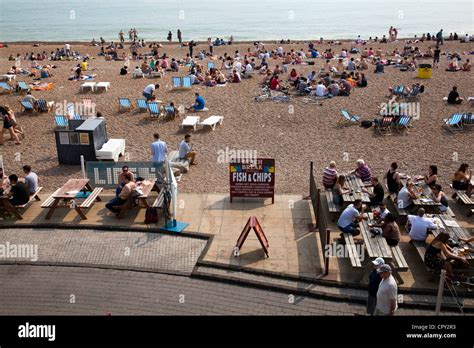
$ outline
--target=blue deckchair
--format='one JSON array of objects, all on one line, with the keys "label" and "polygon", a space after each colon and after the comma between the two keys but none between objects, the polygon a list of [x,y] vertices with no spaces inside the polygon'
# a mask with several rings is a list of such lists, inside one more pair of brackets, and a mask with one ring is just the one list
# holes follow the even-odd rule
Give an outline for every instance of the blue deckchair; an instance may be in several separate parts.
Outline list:
[{"label": "blue deckchair", "polygon": [[174,118],[176,115],[175,108],[173,106],[169,105],[166,105],[162,108],[164,108],[165,116],[168,117]]},{"label": "blue deckchair", "polygon": [[147,101],[144,99],[137,99],[137,105],[138,109],[140,112],[144,112],[147,111],[148,107],[147,109]]},{"label": "blue deckchair", "polygon": [[8,83],[4,82],[0,82],[0,88],[2,91],[2,93],[7,92],[7,93],[11,93],[13,90],[13,89]]},{"label": "blue deckchair", "polygon": [[34,106],[33,105],[30,101],[25,100],[21,100],[20,103],[21,104],[23,108],[23,112],[25,112],[29,111],[34,112],[35,110]]},{"label": "blue deckchair", "polygon": [[209,71],[215,67],[214,62],[208,62],[207,65],[207,67]]},{"label": "blue deckchair", "polygon": [[341,110],[342,115],[339,121],[338,122],[338,126],[342,126],[348,124],[360,124],[360,117],[355,115],[350,115],[348,111],[344,109]]},{"label": "blue deckchair", "polygon": [[64,115],[55,115],[55,123],[57,127],[61,127],[63,128],[68,126],[68,122]]},{"label": "blue deckchair", "polygon": [[404,129],[407,130],[410,125],[412,118],[413,117],[407,116],[401,116],[398,120],[396,124],[398,132]]},{"label": "blue deckchair", "polygon": [[180,77],[173,77],[172,80],[172,88],[175,89],[182,88],[182,82]]},{"label": "blue deckchair", "polygon": [[393,91],[393,95],[399,95],[403,96],[404,92],[404,87],[403,85],[399,85],[399,86],[394,87]]},{"label": "blue deckchair", "polygon": [[37,111],[44,112],[49,112],[51,108],[48,105],[45,99],[38,99],[36,104]]},{"label": "blue deckchair", "polygon": [[154,118],[158,118],[160,115],[161,114],[159,104],[158,102],[151,102],[149,103],[148,104],[148,110],[150,114],[150,117]]},{"label": "blue deckchair", "polygon": [[27,92],[31,89],[30,88],[24,81],[18,81],[17,86],[18,86],[18,90],[20,93],[23,92]]},{"label": "blue deckchair", "polygon": [[443,126],[446,126],[448,130],[452,132],[452,131],[459,130],[463,130],[462,119],[463,121],[463,114],[454,114],[449,117],[449,118],[444,120],[444,122]]},{"label": "blue deckchair", "polygon": [[189,88],[193,87],[191,85],[191,78],[188,76],[182,78],[182,87],[185,88]]},{"label": "blue deckchair", "polygon": [[463,116],[463,125],[474,125],[474,114],[470,113],[465,113]]},{"label": "blue deckchair", "polygon": [[133,107],[133,106],[129,98],[118,98],[119,106],[119,111],[123,110],[127,110],[127,111],[132,109]]}]

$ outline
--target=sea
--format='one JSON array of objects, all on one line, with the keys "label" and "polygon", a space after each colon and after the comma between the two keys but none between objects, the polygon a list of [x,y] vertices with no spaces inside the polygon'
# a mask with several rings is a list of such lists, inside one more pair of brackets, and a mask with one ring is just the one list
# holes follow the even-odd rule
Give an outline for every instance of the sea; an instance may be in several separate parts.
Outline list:
[{"label": "sea", "polygon": [[106,40],[118,40],[118,31],[123,30],[126,35],[131,28],[137,28],[139,38],[148,41],[165,41],[170,30],[175,41],[177,28],[181,29],[183,40],[205,40],[209,37],[227,39],[232,35],[236,41],[276,40],[287,39],[297,40],[326,39],[356,39],[359,34],[363,38],[387,35],[390,25],[399,29],[399,37],[412,37],[429,32],[433,34],[443,29],[446,34],[456,32],[461,35],[474,33],[474,0],[399,0],[395,1],[385,0],[0,0],[0,42],[25,41],[90,41],[102,37]]}]

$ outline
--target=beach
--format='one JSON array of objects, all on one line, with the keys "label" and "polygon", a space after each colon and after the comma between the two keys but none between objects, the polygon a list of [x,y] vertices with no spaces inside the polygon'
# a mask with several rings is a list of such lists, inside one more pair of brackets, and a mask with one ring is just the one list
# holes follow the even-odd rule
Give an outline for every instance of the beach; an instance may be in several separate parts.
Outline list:
[{"label": "beach", "polygon": [[[356,160],[362,157],[377,176],[382,177],[393,161],[397,162],[401,172],[413,175],[427,173],[429,165],[438,165],[440,183],[446,188],[462,161],[474,165],[474,133],[471,129],[451,134],[442,128],[443,120],[454,113],[474,111],[467,101],[460,105],[448,105],[442,100],[455,85],[462,97],[474,96],[473,72],[447,72],[447,55],[441,55],[440,69],[433,69],[432,79],[417,79],[417,72],[402,72],[393,66],[386,66],[384,74],[374,74],[372,65],[364,72],[368,78],[368,88],[355,88],[349,97],[336,97],[316,103],[305,103],[305,97],[291,96],[289,104],[270,101],[255,102],[254,97],[260,94],[260,83],[264,76],[258,74],[237,84],[229,83],[224,87],[194,86],[188,91],[172,91],[171,77],[188,75],[188,68],[181,67],[178,73],[169,72],[161,79],[132,79],[131,74],[120,76],[119,71],[123,65],[123,61],[108,61],[97,55],[100,48],[85,44],[73,44],[73,49],[91,57],[88,73],[97,74],[95,82],[107,81],[111,83],[111,89],[104,93],[79,93],[80,81],[67,81],[78,61],[39,62],[57,65],[47,82],[54,83],[54,89],[47,91],[33,91],[33,96],[57,103],[80,103],[82,98],[90,98],[105,118],[109,137],[126,139],[126,151],[130,161],[151,161],[150,145],[157,131],[170,150],[176,150],[187,131],[181,131],[181,118],[171,121],[151,120],[148,113],[118,112],[118,97],[129,97],[133,103],[142,96],[143,87],[151,83],[159,83],[160,87],[156,94],[159,100],[187,106],[193,104],[195,91],[205,98],[210,111],[200,115],[202,119],[211,115],[224,116],[223,124],[214,131],[200,129],[192,134],[192,143],[198,152],[197,158],[198,164],[182,177],[178,187],[181,192],[194,193],[229,192],[229,166],[218,159],[221,153],[234,150],[255,151],[260,158],[274,158],[276,162],[276,193],[307,194],[310,162],[314,162],[315,173],[319,184],[323,169],[332,160],[336,161],[338,170],[343,173],[354,169]],[[12,106],[17,116],[18,124],[24,127],[27,135],[20,146],[7,141],[0,148],[6,173],[22,174],[21,167],[28,163],[38,174],[45,192],[52,192],[72,177],[80,177],[80,166],[58,166],[54,132],[54,113],[22,114],[18,93],[0,96],[1,103]],[[379,114],[380,104],[387,101],[388,87],[401,84],[409,86],[417,82],[423,83],[426,88],[420,99],[420,117],[406,133],[378,136],[372,130],[356,126],[336,127],[343,108],[365,120],[372,120]],[[0,73],[5,74],[14,63],[7,59],[10,54],[50,52],[61,46],[44,43],[39,47],[16,43],[0,49]],[[459,52],[463,59],[474,57],[462,53],[474,51],[474,43],[447,41],[441,48],[442,52]],[[242,56],[253,43],[246,43],[214,47],[214,55],[221,56],[226,52],[231,55],[238,49]],[[184,58],[189,49],[174,44],[164,44],[158,54],[166,53],[169,57]],[[318,71],[324,64],[324,59],[317,58],[314,65],[292,65],[298,73],[306,75],[313,70]],[[404,41],[393,43],[373,43],[368,46],[385,50],[403,49]],[[338,46],[315,44],[320,53],[330,47],[338,54],[342,48],[350,49],[351,43],[346,42]],[[308,49],[304,43],[283,44],[284,51]],[[428,46],[435,47],[435,41],[414,44],[424,52]],[[283,61],[270,58],[270,69]],[[33,82],[30,77],[17,76],[17,81]],[[268,43],[265,49],[274,50],[280,45]],[[22,61],[22,67],[29,69],[31,62]],[[201,43],[193,52],[208,48]],[[417,63],[432,63],[432,58]],[[148,52],[149,48],[142,48],[140,52]],[[126,44],[125,52],[130,53]],[[132,60],[131,69],[136,65]],[[206,66],[207,59],[201,63]]]}]

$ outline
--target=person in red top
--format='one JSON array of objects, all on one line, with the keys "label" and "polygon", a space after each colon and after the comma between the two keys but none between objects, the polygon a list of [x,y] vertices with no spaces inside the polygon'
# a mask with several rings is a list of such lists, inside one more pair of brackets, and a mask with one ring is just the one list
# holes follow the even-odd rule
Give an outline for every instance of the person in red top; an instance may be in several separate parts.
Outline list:
[{"label": "person in red top", "polygon": [[271,80],[270,83],[270,89],[273,90],[277,90],[281,89],[280,82],[279,84],[278,76],[276,75],[274,75]]}]

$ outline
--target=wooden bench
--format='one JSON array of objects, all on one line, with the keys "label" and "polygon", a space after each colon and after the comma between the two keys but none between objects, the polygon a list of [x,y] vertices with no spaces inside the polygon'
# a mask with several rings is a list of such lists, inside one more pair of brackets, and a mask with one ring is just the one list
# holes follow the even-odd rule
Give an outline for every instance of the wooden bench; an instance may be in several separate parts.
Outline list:
[{"label": "wooden bench", "polygon": [[396,270],[399,271],[407,271],[409,268],[407,261],[405,259],[399,246],[398,245],[396,246],[391,246],[392,257],[392,261]]},{"label": "wooden bench", "polygon": [[38,196],[39,193],[42,189],[42,187],[38,187],[32,195],[31,193],[29,200],[25,204],[17,205],[13,206],[8,199],[5,199],[5,204],[4,208],[10,213],[14,215],[18,220],[22,220],[23,218],[19,211],[18,210],[26,207],[30,204],[35,201],[40,201],[39,194]]},{"label": "wooden bench", "polygon": [[151,206],[151,207],[156,208],[162,208],[164,201],[164,190],[160,190],[158,197],[156,198],[154,202]]},{"label": "wooden bench", "polygon": [[41,204],[41,208],[51,208],[55,201],[54,195],[55,195],[58,190],[51,195]]},{"label": "wooden bench", "polygon": [[358,253],[354,239],[352,235],[344,232],[343,237],[345,242],[345,246],[347,249],[352,267],[358,268],[362,268],[361,259],[361,258]]},{"label": "wooden bench", "polygon": [[[332,191],[326,191],[326,200],[328,204],[329,213],[332,214],[336,214],[341,212],[341,206],[338,205],[334,203]],[[333,221],[336,220],[336,215],[333,215],[332,219]]]},{"label": "wooden bench", "polygon": [[96,200],[101,201],[100,197],[98,197],[101,192],[102,192],[103,188],[99,187],[95,188],[94,189],[89,195],[79,206],[80,209],[87,209],[91,207],[92,205]]},{"label": "wooden bench", "polygon": [[466,215],[471,216],[474,212],[474,200],[472,199],[464,192],[463,191],[454,189],[450,183],[450,187],[453,189],[455,196],[454,198],[460,203],[468,207],[468,214]]}]

